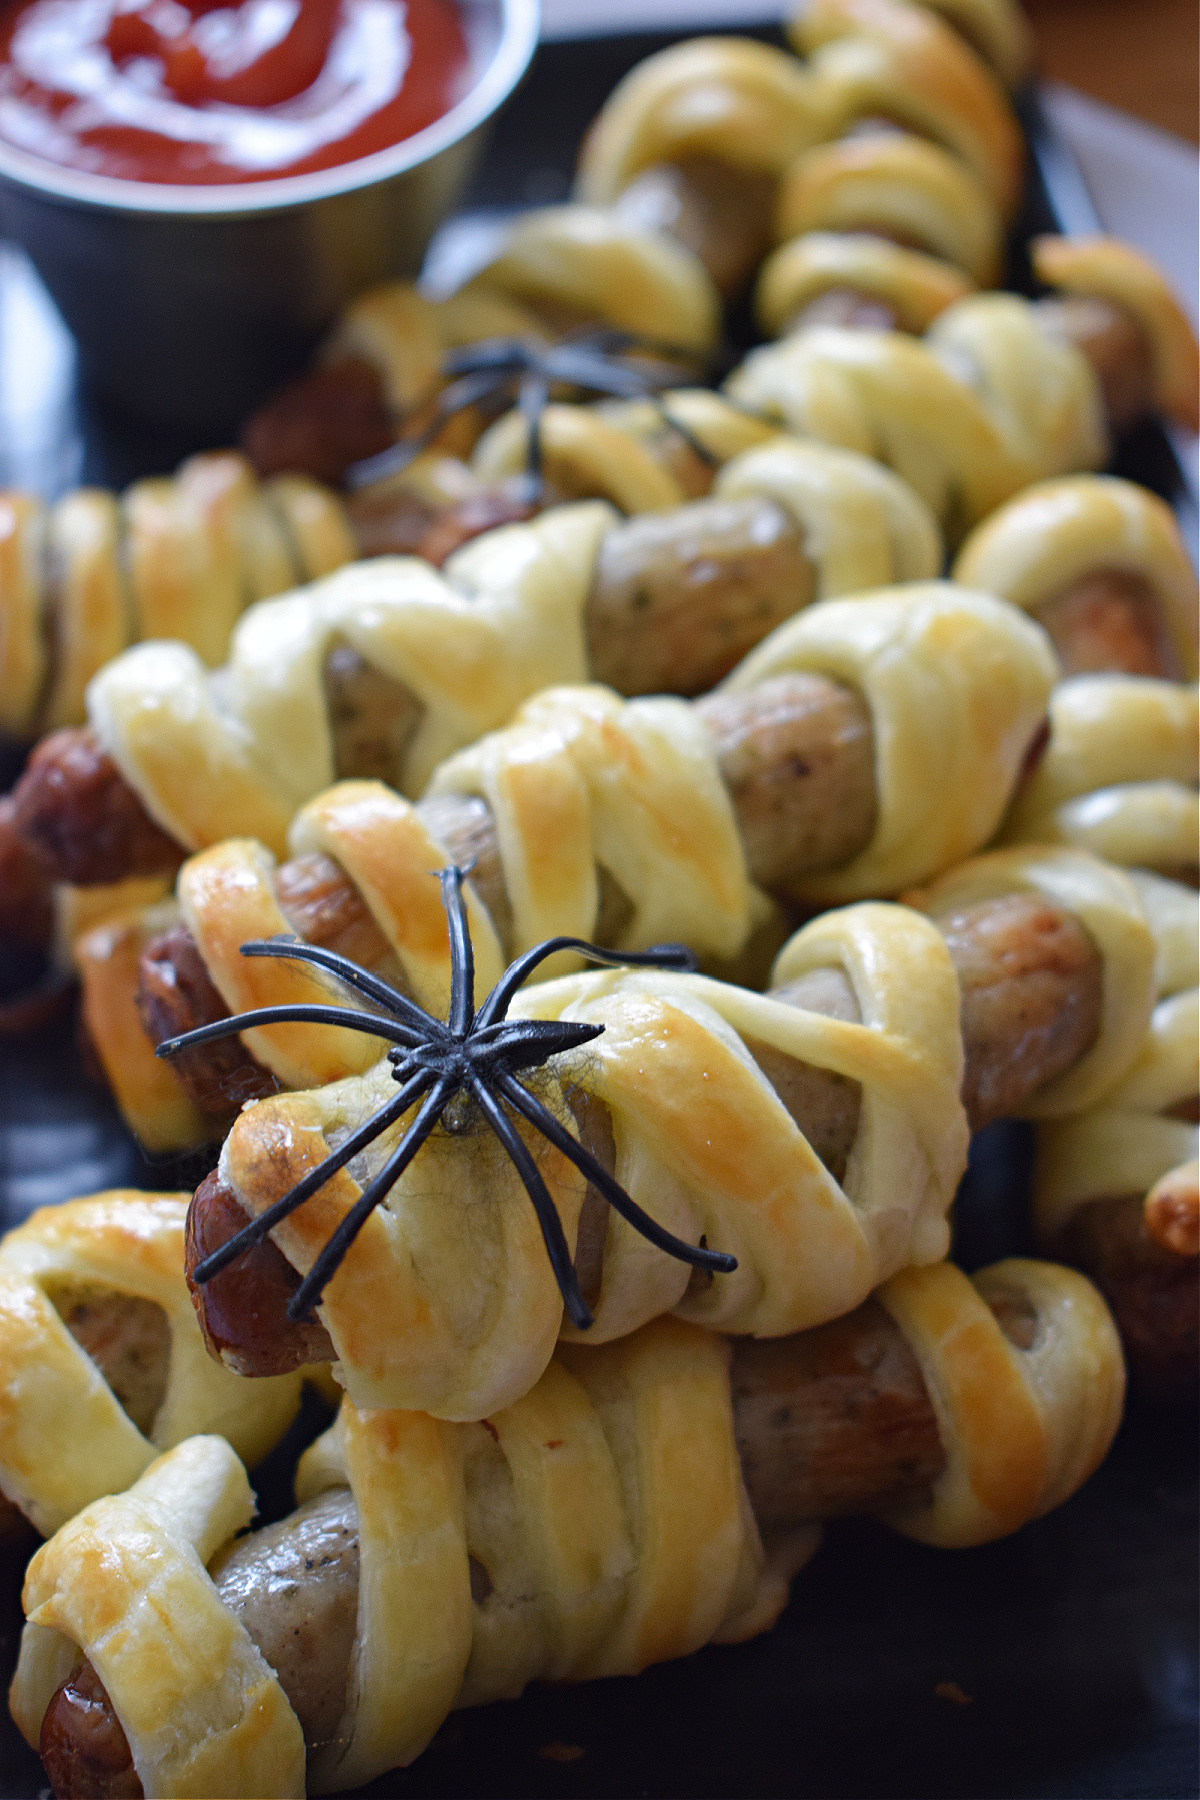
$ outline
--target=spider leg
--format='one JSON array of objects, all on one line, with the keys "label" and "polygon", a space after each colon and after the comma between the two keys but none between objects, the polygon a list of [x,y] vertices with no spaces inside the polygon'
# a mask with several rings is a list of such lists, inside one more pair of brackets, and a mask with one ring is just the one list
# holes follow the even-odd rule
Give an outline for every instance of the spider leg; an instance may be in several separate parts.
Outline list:
[{"label": "spider leg", "polygon": [[474,966],[473,949],[462,892],[464,871],[455,866],[438,871],[443,906],[448,916],[451,975],[451,994],[448,1023],[450,1032],[459,1040],[469,1033],[474,1021]]},{"label": "spider leg", "polygon": [[557,1209],[530,1152],[506,1114],[485,1084],[473,1076],[470,1081],[472,1092],[516,1169],[532,1201],[554,1275],[571,1321],[578,1329],[585,1329],[593,1323],[593,1317],[583,1298]]},{"label": "spider leg", "polygon": [[390,1014],[406,1022],[420,1034],[420,1041],[428,1041],[430,1034],[445,1036],[445,1026],[413,1001],[380,978],[372,975],[347,958],[326,948],[282,937],[265,940],[253,940],[240,945],[240,954],[250,957],[258,956],[307,961],[334,974],[340,981],[384,1006]]},{"label": "spider leg", "polygon": [[181,1051],[260,1025],[289,1022],[309,1022],[338,1026],[376,1036],[414,1049],[423,1041],[415,1031],[375,1014],[332,1006],[306,1005],[280,1005],[256,1009],[222,1019],[161,1042],[155,1048],[156,1057],[169,1057]]},{"label": "spider leg", "polygon": [[527,425],[526,471],[531,482],[536,482],[539,495],[545,490],[541,435],[541,417],[549,399],[549,386],[547,380],[539,371],[528,373],[522,380],[518,392],[518,408]]},{"label": "spider leg", "polygon": [[506,1072],[521,1067],[537,1067],[552,1056],[576,1048],[602,1034],[605,1028],[602,1024],[589,1024],[571,1021],[530,1019],[517,1021],[505,1020],[471,1032],[468,1048],[473,1062],[481,1076],[497,1056]]},{"label": "spider leg", "polygon": [[716,468],[719,464],[720,459],[694,432],[674,415],[661,399],[655,398],[653,402],[661,418],[687,445],[702,463],[711,468]]},{"label": "spider leg", "polygon": [[693,973],[697,967],[697,960],[693,952],[680,943],[655,946],[644,952],[622,952],[603,949],[584,940],[564,936],[550,939],[532,948],[514,961],[489,994],[477,1015],[477,1026],[482,1027],[506,1016],[508,1007],[517,991],[537,965],[560,950],[572,950],[605,967],[654,967]]},{"label": "spider leg", "polygon": [[422,1071],[402,1087],[391,1100],[286,1193],[195,1267],[192,1278],[202,1285],[263,1239],[275,1225],[288,1216],[314,1194],[339,1170],[402,1115],[436,1078],[432,1071]]},{"label": "spider leg", "polygon": [[540,1101],[511,1076],[499,1076],[497,1085],[509,1103],[580,1169],[627,1222],[657,1248],[688,1264],[722,1273],[730,1273],[737,1268],[737,1260],[728,1254],[692,1245],[670,1233],[634,1202],[616,1180]]},{"label": "spider leg", "polygon": [[616,364],[582,346],[560,345],[547,352],[542,362],[542,371],[546,379],[572,384],[577,387],[624,397],[638,397],[651,391],[653,385],[648,376],[639,370]]},{"label": "spider leg", "polygon": [[[395,1150],[334,1231],[288,1304],[287,1315],[294,1323],[309,1316],[367,1218],[399,1178],[432,1132],[450,1097],[454,1084],[442,1078],[427,1095],[416,1117]],[[397,1104],[394,1100],[388,1109],[393,1115]],[[436,1076],[425,1075],[425,1085]]]},{"label": "spider leg", "polygon": [[383,451],[353,464],[345,472],[344,479],[346,486],[355,491],[402,471],[433,442],[453,414],[486,397],[512,378],[512,371],[489,367],[466,374],[439,395],[433,415],[428,425],[415,435],[403,438]]}]

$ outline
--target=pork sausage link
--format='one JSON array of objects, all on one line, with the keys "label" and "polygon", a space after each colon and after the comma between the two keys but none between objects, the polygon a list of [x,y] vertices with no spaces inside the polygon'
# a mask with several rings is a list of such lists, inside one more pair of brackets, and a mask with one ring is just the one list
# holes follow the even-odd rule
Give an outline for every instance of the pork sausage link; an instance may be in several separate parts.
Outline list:
[{"label": "pork sausage link", "polygon": [[329,486],[340,486],[348,467],[386,449],[396,437],[384,398],[382,379],[376,369],[363,359],[347,359],[319,366],[283,386],[252,415],[241,433],[241,446],[262,477],[285,473],[306,473]]},{"label": "pork sausage link", "polygon": [[[177,926],[150,941],[140,957],[137,1006],[146,1034],[155,1045],[196,1027],[227,1016],[227,1007],[213,983],[193,938],[183,926]],[[202,1111],[216,1119],[229,1122],[246,1101],[278,1092],[280,1082],[255,1059],[236,1035],[177,1055],[170,1065],[178,1080]]]},{"label": "pork sausage link", "polygon": [[116,881],[128,876],[169,873],[179,866],[185,852],[147,813],[140,799],[124,779],[90,727],[57,731],[39,742],[12,794],[14,826],[25,843],[43,860],[55,879],[86,885]]},{"label": "pork sausage link", "polygon": [[698,715],[715,741],[722,778],[730,793],[750,872],[755,882],[784,899],[803,874],[844,865],[870,841],[877,815],[872,718],[860,695],[821,676],[796,674],[769,678],[745,695],[717,693],[696,702]]},{"label": "pork sausage link", "polygon": [[1102,1003],[1102,963],[1093,941],[1075,916],[1032,895],[1012,894],[934,921],[946,940],[959,977],[965,1065],[963,1096],[972,1130],[1018,1112],[1035,1092],[1077,1062],[1098,1036]]},{"label": "pork sausage link", "polygon": [[301,1280],[274,1243],[267,1237],[201,1287],[193,1281],[193,1269],[250,1222],[233,1191],[214,1170],[197,1189],[188,1210],[185,1243],[185,1270],[200,1326],[211,1354],[237,1373],[247,1376],[287,1373],[311,1363],[336,1360],[336,1352],[324,1327],[315,1321],[292,1322],[285,1311]]},{"label": "pork sausage link", "polygon": [[1181,681],[1185,674],[1178,654],[1165,629],[1161,606],[1148,580],[1134,571],[1104,568],[1088,574],[1036,609],[1037,622],[1047,631],[1058,653],[1064,679],[1081,674],[1111,672]]},{"label": "pork sausage link", "polygon": [[39,1752],[56,1800],[142,1800],[143,1788],[135,1769],[127,1737],[96,1671],[85,1659],[53,1695],[42,1722]]},{"label": "pork sausage link", "polygon": [[1197,1255],[1179,1254],[1163,1245],[1148,1228],[1142,1196],[1097,1200],[1078,1209],[1049,1251],[1087,1274],[1104,1295],[1115,1317],[1135,1387],[1147,1397],[1161,1401],[1194,1401],[1200,1384],[1200,1309],[1197,1304]]},{"label": "pork sausage link", "polygon": [[707,691],[773,629],[815,598],[815,572],[794,519],[771,499],[701,499],[664,513],[639,515],[613,527],[602,539],[586,615],[591,676],[628,696],[668,692],[692,695]]}]

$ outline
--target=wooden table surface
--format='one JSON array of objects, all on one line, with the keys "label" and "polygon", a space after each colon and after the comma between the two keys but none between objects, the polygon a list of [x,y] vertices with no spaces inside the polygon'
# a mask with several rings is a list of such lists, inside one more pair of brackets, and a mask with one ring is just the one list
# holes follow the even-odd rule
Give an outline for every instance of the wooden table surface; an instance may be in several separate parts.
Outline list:
[{"label": "wooden table surface", "polygon": [[1022,0],[1034,29],[1040,73],[1192,141],[1200,141],[1200,11],[1195,0]]}]

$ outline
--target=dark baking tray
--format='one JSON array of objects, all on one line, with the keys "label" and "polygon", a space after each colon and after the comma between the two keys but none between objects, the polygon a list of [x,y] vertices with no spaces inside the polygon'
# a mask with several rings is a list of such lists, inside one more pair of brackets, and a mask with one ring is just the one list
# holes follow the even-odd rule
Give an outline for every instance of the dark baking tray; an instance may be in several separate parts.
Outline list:
[{"label": "dark baking tray", "polygon": [[[756,1796],[801,1800],[1191,1800],[1200,1790],[1197,1726],[1197,1423],[1193,1411],[1133,1405],[1107,1463],[1072,1502],[1007,1541],[970,1552],[929,1551],[861,1521],[833,1525],[816,1560],[795,1582],[792,1603],[773,1633],[737,1649],[713,1649],[626,1681],[532,1688],[521,1700],[452,1716],[419,1762],[364,1789],[369,1796]],[[140,1154],[105,1095],[86,1081],[68,1015],[0,1049],[0,1229],[71,1195],[122,1182],[152,1188],[192,1185],[205,1159],[151,1165]],[[580,131],[623,72],[671,36],[622,36],[544,46],[527,81],[499,116],[490,152],[467,198],[467,209],[505,208],[565,198]],[[1027,1250],[1028,1130],[1001,1125],[979,1138],[957,1207],[956,1253],[967,1268]],[[84,478],[115,484],[166,468],[198,444],[152,437],[76,396],[59,429],[80,436]],[[1021,102],[1026,129],[1036,150],[1009,279],[1029,285],[1020,243],[1057,222],[1038,163],[1054,188],[1063,177],[1060,147],[1047,138],[1034,92]],[[1181,497],[1181,474],[1164,434],[1149,427],[1120,445],[1117,467],[1174,501]],[[45,1792],[42,1768],[4,1715],[0,1720],[0,1800],[31,1800]],[[0,1668],[7,1679],[19,1635],[18,1571],[9,1565],[0,1596]],[[267,1512],[286,1510],[287,1451],[257,1478]],[[321,1419],[309,1412],[296,1435],[316,1431]]]}]

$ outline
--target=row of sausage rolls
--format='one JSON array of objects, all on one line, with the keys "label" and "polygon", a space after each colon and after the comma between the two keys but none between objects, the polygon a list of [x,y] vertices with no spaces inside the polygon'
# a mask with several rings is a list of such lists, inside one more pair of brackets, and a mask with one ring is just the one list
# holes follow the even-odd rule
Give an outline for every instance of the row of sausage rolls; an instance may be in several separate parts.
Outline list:
[{"label": "row of sausage rolls", "polygon": [[[941,304],[969,290],[972,280],[928,252],[964,256],[981,282],[998,275],[997,243],[1020,181],[1020,133],[1007,101],[972,49],[926,9],[908,5],[827,3],[796,24],[795,48],[815,52],[805,65],[784,51],[741,38],[691,40],[640,64],[613,92],[584,143],[573,205],[539,209],[505,232],[497,254],[451,301],[470,325],[469,308],[501,297],[514,316],[490,329],[528,335],[601,322],[694,356],[711,354],[720,325],[720,300],[736,301],[775,237],[790,238],[799,226],[856,227],[854,240],[825,238],[825,261],[843,242],[856,266],[873,252],[861,233],[875,233],[874,256],[902,264],[901,285],[936,292]],[[311,374],[295,383],[251,421],[243,439],[260,469],[305,469],[336,482],[347,464],[378,451],[427,402],[438,381],[439,314],[398,283],[375,289],[351,309]],[[825,139],[867,135],[868,162],[884,123],[897,143],[901,165],[877,174],[832,148],[833,168],[800,177],[804,197],[793,197],[790,166]],[[847,279],[842,268],[809,278],[810,289]],[[1001,34],[1012,46],[1022,26],[1014,8]]]},{"label": "row of sausage rolls", "polygon": [[[721,465],[785,425],[807,436],[892,463],[938,512],[952,537],[1028,481],[1103,461],[1103,395],[1115,385],[1141,398],[1108,402],[1118,413],[1150,403],[1150,382],[1137,377],[1138,356],[1094,318],[1095,296],[1117,286],[1130,253],[1114,245],[1074,249],[1085,273],[1071,275],[1071,246],[1057,252],[1065,274],[1093,298],[1073,314],[1008,297],[981,296],[951,310],[927,340],[839,326],[803,332],[777,349],[753,356],[730,381],[730,402],[699,389],[667,395],[668,424],[650,402],[615,402],[592,408],[551,405],[541,424],[547,499],[600,496],[628,513],[671,509],[708,492]],[[122,499],[86,489],[49,508],[30,497],[8,495],[0,508],[0,667],[4,697],[0,728],[20,737],[79,719],[86,682],[107,659],[140,637],[180,638],[210,667],[222,661],[237,617],[248,603],[335,568],[356,554],[417,551],[440,563],[467,535],[534,510],[527,491],[512,482],[525,463],[527,431],[515,414],[486,430],[468,466],[446,455],[424,456],[405,475],[346,504],[303,476],[276,476],[260,488],[243,461],[229,453],[193,459],[173,481],[140,482]],[[1139,264],[1137,316],[1157,363],[1171,362],[1170,300],[1159,278]]]},{"label": "row of sausage rolls", "polygon": [[1065,1500],[1102,1459],[1120,1418],[1124,1368],[1108,1311],[1086,1280],[1051,1265],[1011,1260],[969,1279],[947,1264],[896,1276],[848,1320],[774,1345],[737,1345],[673,1319],[597,1349],[563,1348],[530,1392],[478,1424],[453,1425],[416,1413],[343,1406],[335,1425],[300,1461],[297,1513],[247,1537],[255,1500],[235,1453],[218,1437],[194,1437],[158,1459],[127,1492],[89,1504],[33,1558],[24,1588],[28,1622],[9,1703],[30,1744],[40,1747],[56,1795],[179,1796],[299,1795],[356,1786],[417,1756],[451,1709],[517,1694],[530,1679],[578,1680],[633,1672],[711,1641],[739,1642],[771,1626],[786,1600],[789,1579],[815,1549],[823,1516],[868,1511],[923,1542],[957,1548],[1001,1536]]},{"label": "row of sausage rolls", "polygon": [[[150,1012],[161,995],[157,1036],[175,1035],[201,981],[235,1011],[314,986],[305,976],[241,959],[240,943],[294,928],[385,970],[430,1011],[444,1014],[448,993],[447,939],[429,869],[471,862],[478,987],[486,993],[510,957],[562,932],[632,951],[666,939],[685,942],[718,969],[759,980],[787,930],[785,909],[894,893],[963,859],[993,835],[1042,724],[1055,670],[1045,635],[1018,609],[952,584],[920,583],[811,607],[771,635],[717,694],[695,703],[662,697],[624,701],[599,686],[553,688],[525,703],[512,723],[441,763],[417,807],[378,783],[340,783],[298,813],[282,869],[259,839],[227,839],[186,863],[177,891],[191,943],[164,947],[156,974],[141,955],[170,922],[160,908],[99,927],[76,944],[86,988],[85,1015],[110,1078],[144,1141],[159,1149],[210,1135],[212,1121],[179,1110],[184,1096],[169,1069],[154,1064],[134,1006],[139,984]],[[283,1035],[291,1054],[271,1066],[290,1085],[306,1085],[364,1065],[362,1051],[346,1066],[342,1044],[316,1030]],[[950,773],[936,794],[925,775],[935,765]],[[219,1116],[229,1112],[230,1091],[214,1094]]]},{"label": "row of sausage rolls", "polygon": [[[570,508],[457,555],[441,578],[413,563],[365,565],[289,599],[252,609],[235,635],[232,662],[214,683],[182,646],[146,646],[114,661],[93,686],[90,727],[45,741],[13,797],[0,803],[0,852],[7,931],[20,942],[49,934],[51,878],[92,886],[169,873],[182,854],[235,830],[250,831],[277,849],[295,808],[338,776],[377,776],[408,792],[420,791],[438,754],[505,720],[532,687],[593,674],[624,692],[702,692],[775,624],[815,597],[932,573],[940,553],[936,527],[909,489],[860,457],[782,440],[739,455],[721,473],[714,498],[623,525],[599,512]],[[1048,627],[1067,673],[1096,668],[1172,677],[1194,671],[1195,581],[1170,511],[1141,488],[1109,478],[1083,477],[1030,490],[964,545],[954,573],[1014,599]],[[136,897],[96,895],[94,907],[116,912]],[[79,928],[77,900],[67,907],[69,935]]]}]

